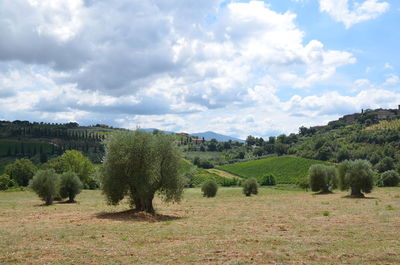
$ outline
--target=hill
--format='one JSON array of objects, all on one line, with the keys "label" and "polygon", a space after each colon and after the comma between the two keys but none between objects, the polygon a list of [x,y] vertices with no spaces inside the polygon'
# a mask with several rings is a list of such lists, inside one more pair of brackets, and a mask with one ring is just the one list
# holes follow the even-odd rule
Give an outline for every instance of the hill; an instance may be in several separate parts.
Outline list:
[{"label": "hill", "polygon": [[271,174],[275,175],[277,183],[288,183],[295,183],[308,175],[308,170],[311,165],[320,163],[327,164],[327,162],[325,162],[309,159],[291,156],[275,156],[257,160],[255,160],[226,165],[217,168],[244,178],[249,178],[253,177],[259,179],[263,176],[267,174]]},{"label": "hill", "polygon": [[220,142],[226,142],[231,141],[244,142],[244,140],[230,136],[225,135],[216,133],[211,131],[205,131],[207,132],[193,133],[189,135],[193,136],[197,136],[199,138],[203,138],[203,136],[206,141],[210,141],[211,139],[215,139]]}]

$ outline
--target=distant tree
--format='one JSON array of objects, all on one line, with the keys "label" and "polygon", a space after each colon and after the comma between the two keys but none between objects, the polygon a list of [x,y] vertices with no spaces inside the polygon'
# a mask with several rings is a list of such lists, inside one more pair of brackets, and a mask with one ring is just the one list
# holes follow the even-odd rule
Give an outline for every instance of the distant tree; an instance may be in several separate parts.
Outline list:
[{"label": "distant tree", "polygon": [[256,138],[250,135],[246,138],[246,143],[248,146],[252,146],[256,144]]},{"label": "distant tree", "polygon": [[194,156],[193,163],[194,165],[199,166],[201,161],[200,158],[201,157],[196,156],[195,158]]},{"label": "distant tree", "polygon": [[180,201],[182,196],[185,179],[178,172],[181,158],[178,150],[174,143],[175,139],[167,135],[154,135],[139,131],[132,132],[122,132],[114,133],[105,140],[106,149],[102,171],[102,187],[109,203],[114,205],[118,204],[127,194],[129,196],[131,205],[140,211],[154,213],[153,200],[156,192],[160,193],[165,201]]},{"label": "distant tree", "polygon": [[212,141],[210,141],[207,146],[208,150],[208,151],[212,152],[217,151],[217,143]]},{"label": "distant tree", "polygon": [[391,170],[395,169],[394,160],[390,157],[384,157],[384,158],[380,160],[380,161],[376,166],[377,171],[380,173],[382,173]]},{"label": "distant tree", "polygon": [[49,169],[45,170],[39,170],[31,180],[29,185],[32,190],[43,200],[44,200],[46,205],[50,205],[53,203],[54,197],[58,195],[59,175],[52,169]]},{"label": "distant tree", "polygon": [[29,184],[29,180],[33,177],[37,170],[36,166],[28,159],[22,158],[24,159],[17,159],[14,163],[10,164],[5,167],[5,173],[15,180],[19,186],[26,186]]},{"label": "distant tree", "polygon": [[6,174],[2,174],[1,176],[0,174],[0,190],[7,190],[9,188],[16,186],[17,184],[14,180],[10,178],[10,176]]},{"label": "distant tree", "polygon": [[336,187],[337,178],[336,173],[336,169],[332,166],[328,166],[320,164],[314,164],[316,165],[312,165],[309,169],[309,183],[312,191],[316,192],[325,193],[331,193],[331,190]]},{"label": "distant tree", "polygon": [[349,160],[350,158],[350,153],[347,148],[341,148],[337,153],[336,160],[339,162],[346,161],[344,160]]},{"label": "distant tree", "polygon": [[60,182],[60,187],[59,193],[62,199],[63,198],[69,198],[68,202],[71,203],[75,202],[74,198],[75,200],[76,195],[80,193],[83,187],[83,185],[76,173],[69,171],[71,172],[66,172],[61,175]]},{"label": "distant tree", "polygon": [[255,178],[251,178],[246,180],[242,183],[243,190],[243,194],[245,194],[247,196],[251,196],[251,194],[258,194],[258,183],[256,179]]},{"label": "distant tree", "polygon": [[266,175],[261,178],[260,184],[263,186],[272,186],[276,185],[276,177],[272,174],[268,174]]},{"label": "distant tree", "polygon": [[332,153],[331,147],[327,145],[323,145],[317,152],[316,159],[323,161],[327,161],[331,157]]},{"label": "distant tree", "polygon": [[275,144],[276,138],[277,137],[271,136],[270,135],[268,142],[270,144]]},{"label": "distant tree", "polygon": [[378,181],[378,186],[387,187],[393,186],[391,187],[398,186],[398,185],[400,181],[400,175],[394,170],[390,170],[381,174],[381,175]]},{"label": "distant tree", "polygon": [[302,136],[306,136],[308,133],[308,128],[304,127],[306,126],[301,126],[299,129],[299,134]]},{"label": "distant tree", "polygon": [[351,189],[351,197],[365,197],[363,193],[370,193],[373,188],[373,177],[374,173],[371,165],[367,160],[362,160],[348,161],[348,160],[341,163],[338,169],[339,185],[342,190],[346,190]]},{"label": "distant tree", "polygon": [[288,150],[288,146],[280,142],[277,142],[274,146],[275,152],[280,156],[286,154]]},{"label": "distant tree", "polygon": [[81,152],[76,150],[69,150],[64,153],[60,158],[61,168],[62,166],[62,172],[66,172],[71,171],[76,173],[84,185],[85,187],[90,179],[90,175],[94,172],[94,166],[90,160]]},{"label": "distant tree", "polygon": [[204,197],[215,197],[218,189],[218,186],[214,179],[207,179],[202,185],[201,190],[203,194]]}]

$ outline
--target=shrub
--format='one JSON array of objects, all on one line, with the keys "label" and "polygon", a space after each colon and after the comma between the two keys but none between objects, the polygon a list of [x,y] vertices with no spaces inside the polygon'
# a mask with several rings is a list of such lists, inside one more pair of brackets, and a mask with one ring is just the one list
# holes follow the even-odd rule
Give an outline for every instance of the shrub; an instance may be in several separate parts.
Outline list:
[{"label": "shrub", "polygon": [[210,169],[215,167],[214,166],[209,160],[201,160],[198,165],[198,167],[206,169]]},{"label": "shrub", "polygon": [[46,205],[50,205],[53,203],[54,197],[58,195],[59,179],[59,175],[52,169],[48,169],[46,170],[39,170],[34,176],[30,182],[29,187],[43,200],[44,200]]},{"label": "shrub", "polygon": [[393,186],[391,187],[396,186],[398,185],[400,181],[400,177],[398,173],[394,170],[390,170],[381,174],[381,175],[378,181],[378,186],[384,187]]},{"label": "shrub", "polygon": [[32,178],[37,170],[36,166],[28,159],[17,159],[14,163],[10,164],[5,167],[5,173],[10,176],[10,178],[15,180],[19,186],[26,186],[29,184],[29,180],[32,179]]},{"label": "shrub", "polygon": [[262,177],[260,183],[261,181],[261,185],[266,186],[272,186],[276,185],[276,179],[274,175],[272,174],[268,174],[270,175],[266,175]]},{"label": "shrub", "polygon": [[245,180],[242,185],[243,187],[243,193],[247,196],[251,196],[251,194],[258,194],[258,183],[256,179],[255,178],[252,178]]},{"label": "shrub", "polygon": [[83,185],[76,173],[70,171],[62,174],[60,180],[59,193],[62,199],[63,198],[69,198],[68,202],[73,203],[76,196],[76,195],[80,193],[83,187]]},{"label": "shrub", "polygon": [[339,165],[339,185],[342,190],[347,190],[351,187],[351,197],[364,197],[363,191],[365,193],[370,193],[373,188],[373,177],[374,173],[372,169],[372,165],[368,161],[364,160],[360,160],[350,161],[346,160]]},{"label": "shrub", "polygon": [[203,192],[203,196],[206,197],[215,197],[218,189],[218,186],[215,180],[211,179],[208,180],[207,180],[202,184],[201,191]]},{"label": "shrub", "polygon": [[0,190],[6,190],[11,187],[16,186],[16,182],[9,177],[9,175],[5,174],[1,175],[0,176]]},{"label": "shrub", "polygon": [[303,178],[297,182],[297,184],[300,188],[305,190],[307,193],[309,188],[310,188],[309,179],[307,178]]},{"label": "shrub", "polygon": [[335,167],[331,166],[327,166],[320,164],[314,164],[316,165],[312,165],[309,169],[309,183],[312,191],[316,192],[320,191],[322,193],[330,193],[332,189],[336,187],[336,171]]}]

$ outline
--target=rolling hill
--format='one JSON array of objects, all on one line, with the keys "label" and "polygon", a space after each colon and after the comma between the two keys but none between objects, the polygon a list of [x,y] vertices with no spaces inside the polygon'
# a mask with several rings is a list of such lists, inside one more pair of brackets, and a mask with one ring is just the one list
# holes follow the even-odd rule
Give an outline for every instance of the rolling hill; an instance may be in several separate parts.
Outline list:
[{"label": "rolling hill", "polygon": [[263,176],[267,174],[271,174],[275,175],[277,183],[282,184],[286,183],[291,184],[295,183],[308,175],[308,170],[311,165],[320,163],[325,164],[329,164],[329,163],[316,160],[309,159],[291,156],[275,156],[257,160],[255,160],[226,165],[218,167],[217,168],[238,176],[245,178],[249,178],[253,177],[259,179]]}]

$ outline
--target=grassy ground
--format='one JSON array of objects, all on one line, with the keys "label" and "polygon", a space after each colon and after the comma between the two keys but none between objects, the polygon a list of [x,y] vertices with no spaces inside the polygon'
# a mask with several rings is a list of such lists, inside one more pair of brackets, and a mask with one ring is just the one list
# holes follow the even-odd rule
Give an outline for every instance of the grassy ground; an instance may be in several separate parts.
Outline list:
[{"label": "grassy ground", "polygon": [[352,199],[342,198],[346,193],[337,193],[330,195],[314,195],[296,190],[285,190],[281,188],[262,188],[259,195],[251,197],[242,196],[240,188],[220,188],[216,198],[207,199],[202,197],[199,189],[186,189],[183,203],[166,205],[156,199],[157,216],[127,212],[128,205],[124,204],[117,207],[107,206],[99,191],[85,191],[77,197],[78,204],[56,204],[45,208],[32,192],[0,192],[0,264],[189,264],[393,264],[400,264],[400,188],[378,188],[370,195],[374,199]]}]

